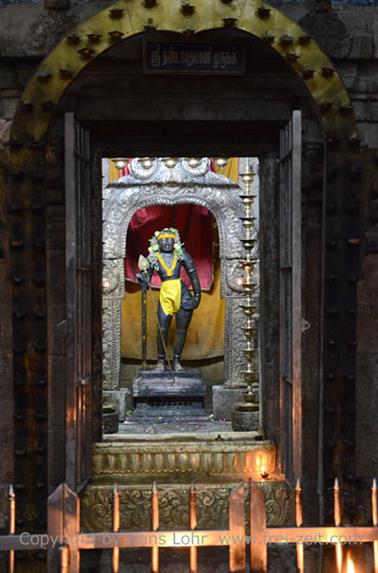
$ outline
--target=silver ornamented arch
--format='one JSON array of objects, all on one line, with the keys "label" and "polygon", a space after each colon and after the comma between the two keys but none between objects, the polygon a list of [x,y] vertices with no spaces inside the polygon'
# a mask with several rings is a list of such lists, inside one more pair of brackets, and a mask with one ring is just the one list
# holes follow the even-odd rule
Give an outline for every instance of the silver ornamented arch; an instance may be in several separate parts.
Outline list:
[{"label": "silver ornamented arch", "polygon": [[127,255],[127,231],[133,215],[141,208],[154,205],[196,204],[208,208],[217,222],[220,245],[221,275],[221,295],[225,300],[225,384],[231,387],[240,386],[242,378],[240,374],[245,359],[241,350],[243,314],[240,307],[243,295],[238,286],[238,280],[243,276],[239,262],[243,255],[240,239],[244,233],[240,218],[243,213],[243,204],[239,196],[240,188],[230,180],[223,176],[210,171],[210,161],[205,158],[196,161],[183,158],[162,159],[144,160],[134,159],[129,166],[130,175],[123,177],[110,185],[104,190],[103,213],[103,318],[104,390],[115,392],[120,391],[120,366],[121,304],[125,293],[124,284],[124,259]]}]

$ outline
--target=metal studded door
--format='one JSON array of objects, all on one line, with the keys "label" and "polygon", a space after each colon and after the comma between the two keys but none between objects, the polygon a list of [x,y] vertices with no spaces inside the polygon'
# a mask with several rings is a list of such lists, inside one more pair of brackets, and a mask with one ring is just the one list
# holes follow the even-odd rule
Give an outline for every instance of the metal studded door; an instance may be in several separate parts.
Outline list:
[{"label": "metal studded door", "polygon": [[91,441],[91,384],[92,362],[92,256],[91,233],[91,177],[89,132],[78,123],[72,113],[67,113],[65,117],[65,202],[66,224],[66,295],[67,317],[67,359],[66,430],[67,434],[66,447],[66,482],[74,491],[87,480],[90,474],[91,461],[90,457]]},{"label": "metal studded door", "polygon": [[294,111],[290,123],[281,131],[280,138],[280,302],[280,423],[281,430],[280,451],[282,469],[290,481],[301,478],[301,441],[302,409],[301,372],[302,352],[301,335],[302,329],[301,278],[301,158],[301,111]]}]

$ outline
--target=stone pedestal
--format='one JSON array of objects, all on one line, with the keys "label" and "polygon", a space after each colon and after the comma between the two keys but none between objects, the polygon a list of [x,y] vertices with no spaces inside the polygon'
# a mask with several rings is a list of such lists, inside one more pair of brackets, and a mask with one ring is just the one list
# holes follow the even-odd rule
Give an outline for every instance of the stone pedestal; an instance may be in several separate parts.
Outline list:
[{"label": "stone pedestal", "polygon": [[213,386],[212,390],[213,396],[212,400],[213,402],[213,413],[216,420],[223,419],[229,421],[232,419],[232,412],[236,403],[240,402],[244,399],[246,388],[244,387],[237,387],[218,385],[220,386]]},{"label": "stone pedestal", "polygon": [[133,398],[140,398],[197,398],[202,399],[206,393],[206,387],[200,375],[198,370],[190,369],[185,369],[172,373],[168,370],[162,371],[155,369],[141,369],[133,382]]},{"label": "stone pedestal", "polygon": [[133,395],[136,405],[134,416],[148,417],[153,416],[175,417],[180,416],[190,416],[207,415],[204,406],[204,398],[206,394],[206,387],[198,371],[193,369],[186,369],[177,372],[163,371],[152,369],[141,369],[133,382]]}]

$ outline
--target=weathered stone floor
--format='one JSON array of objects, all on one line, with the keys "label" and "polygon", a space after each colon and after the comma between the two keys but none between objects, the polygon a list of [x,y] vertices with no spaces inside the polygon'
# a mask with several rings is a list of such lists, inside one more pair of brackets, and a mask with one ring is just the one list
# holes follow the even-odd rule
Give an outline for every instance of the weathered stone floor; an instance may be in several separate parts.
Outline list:
[{"label": "weathered stone floor", "polygon": [[[223,432],[232,432],[231,422],[222,420],[214,420],[213,415],[206,415],[184,419],[179,416],[166,418],[163,416],[145,419],[144,418],[136,419],[132,416],[127,417],[125,422],[119,424],[119,435],[132,434],[151,435],[173,433],[187,433],[194,434],[198,432],[204,433]],[[106,439],[116,440],[118,435],[107,435]]]}]

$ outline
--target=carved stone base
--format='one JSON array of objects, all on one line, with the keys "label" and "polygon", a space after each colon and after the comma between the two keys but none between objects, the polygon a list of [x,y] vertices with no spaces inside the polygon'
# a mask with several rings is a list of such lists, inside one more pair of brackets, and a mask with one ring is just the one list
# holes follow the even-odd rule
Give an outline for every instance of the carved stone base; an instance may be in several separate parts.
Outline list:
[{"label": "carved stone base", "polygon": [[221,385],[219,386],[213,386],[212,390],[213,394],[213,412],[215,419],[219,420],[222,419],[230,421],[232,418],[232,412],[235,404],[242,401],[246,392],[246,388],[238,387],[226,387]]},{"label": "carved stone base", "polygon": [[195,433],[191,435],[176,434],[165,438],[161,435],[157,436],[130,435],[128,439],[95,444],[93,451],[93,480],[97,483],[126,483],[131,484],[150,483],[154,480],[166,483],[190,483],[193,479],[218,483],[237,480],[260,479],[259,467],[263,464],[271,476],[276,473],[276,453],[274,445],[267,441],[253,441],[257,433],[249,432],[216,432],[211,435]]},{"label": "carved stone base", "polygon": [[[196,484],[197,496],[197,509],[198,529],[228,529],[228,499],[231,491],[238,482],[229,482],[221,485],[207,484],[200,483]],[[87,486],[80,496],[81,504],[81,531],[110,531],[112,527],[112,496],[113,484],[107,485],[93,485]],[[121,512],[121,530],[149,530],[151,525],[151,485],[143,485],[127,486],[119,485]],[[189,525],[188,507],[190,483],[183,485],[158,485],[159,491],[159,525],[161,530],[174,530],[187,529]],[[285,481],[260,481],[259,486],[263,488],[266,498],[267,521],[269,526],[284,526],[293,524],[293,497],[291,489]],[[248,486],[245,490],[246,510],[246,519],[249,519],[248,505],[249,501]]]}]

